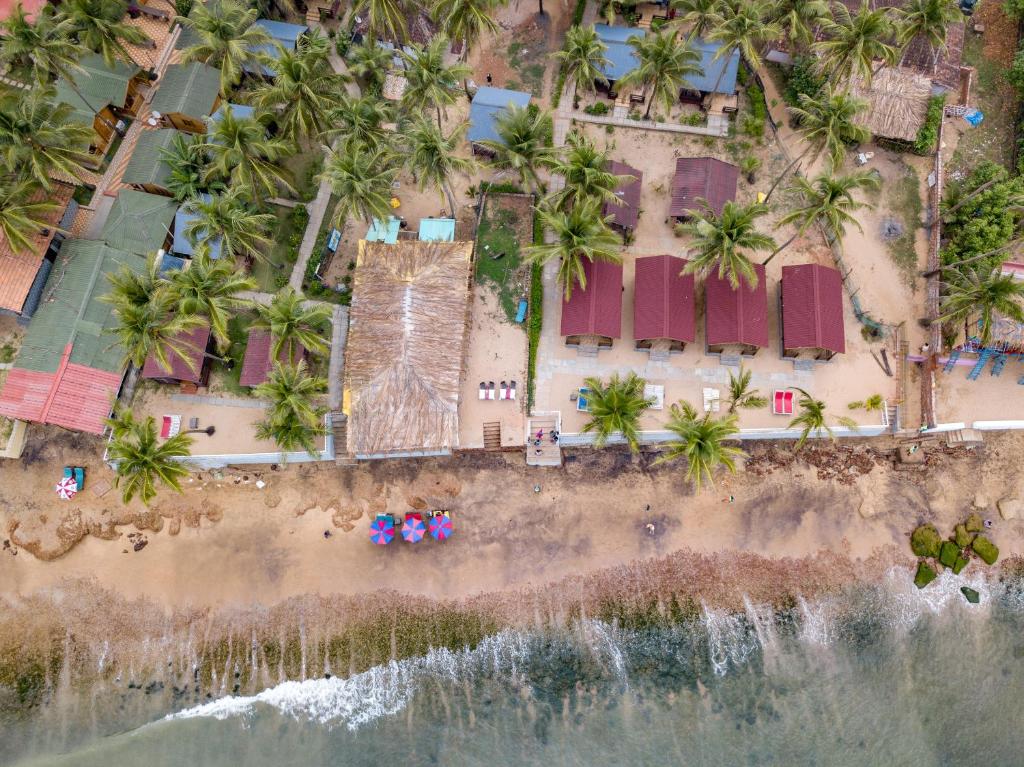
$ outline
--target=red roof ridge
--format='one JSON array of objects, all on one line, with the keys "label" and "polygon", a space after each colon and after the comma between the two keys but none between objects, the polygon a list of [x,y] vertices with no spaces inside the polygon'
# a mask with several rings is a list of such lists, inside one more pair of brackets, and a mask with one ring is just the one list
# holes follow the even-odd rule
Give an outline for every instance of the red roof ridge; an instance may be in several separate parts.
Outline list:
[{"label": "red roof ridge", "polygon": [[70,357],[73,344],[70,342],[65,346],[60,363],[51,384],[50,390],[44,403],[41,412],[40,420],[45,422],[47,416],[51,406],[55,398],[61,381],[70,361]]}]

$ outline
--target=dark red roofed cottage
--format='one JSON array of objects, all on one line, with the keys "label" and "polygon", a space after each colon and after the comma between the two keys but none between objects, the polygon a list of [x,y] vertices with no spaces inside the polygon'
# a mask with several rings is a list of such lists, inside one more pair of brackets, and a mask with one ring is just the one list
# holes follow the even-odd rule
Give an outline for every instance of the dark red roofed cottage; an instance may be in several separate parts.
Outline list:
[{"label": "dark red roofed cottage", "polygon": [[637,258],[635,262],[634,303],[634,337],[637,349],[651,349],[656,343],[671,351],[681,351],[695,338],[695,315],[694,278],[692,274],[681,274],[688,261],[670,254]]},{"label": "dark red roofed cottage", "polygon": [[782,299],[783,355],[787,357],[807,357],[818,360],[829,360],[836,354],[845,352],[845,338],[843,312],[842,275],[835,269],[814,264],[783,266],[781,289]]}]

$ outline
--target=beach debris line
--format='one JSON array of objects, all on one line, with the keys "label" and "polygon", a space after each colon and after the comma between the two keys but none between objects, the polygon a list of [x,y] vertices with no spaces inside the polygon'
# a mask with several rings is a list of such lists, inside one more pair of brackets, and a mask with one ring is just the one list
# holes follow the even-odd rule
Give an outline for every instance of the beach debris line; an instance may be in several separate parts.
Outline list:
[{"label": "beach debris line", "polygon": [[[910,542],[912,551],[920,559],[913,583],[920,589],[924,588],[935,579],[943,568],[949,568],[954,575],[959,575],[975,555],[988,565],[995,564],[999,553],[995,544],[981,533],[990,526],[978,513],[972,512],[965,520],[955,526],[949,539],[943,540],[933,524],[921,524],[911,533]],[[969,602],[977,603],[977,591],[974,599],[962,589],[965,597]]]}]

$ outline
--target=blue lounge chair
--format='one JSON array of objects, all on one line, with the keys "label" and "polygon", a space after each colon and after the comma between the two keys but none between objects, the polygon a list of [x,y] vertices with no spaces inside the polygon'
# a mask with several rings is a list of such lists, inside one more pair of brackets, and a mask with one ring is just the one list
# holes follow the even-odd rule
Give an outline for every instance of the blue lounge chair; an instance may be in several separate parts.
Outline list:
[{"label": "blue lounge chair", "polygon": [[528,307],[528,302],[526,298],[521,298],[519,301],[515,322],[520,323],[524,322]]}]

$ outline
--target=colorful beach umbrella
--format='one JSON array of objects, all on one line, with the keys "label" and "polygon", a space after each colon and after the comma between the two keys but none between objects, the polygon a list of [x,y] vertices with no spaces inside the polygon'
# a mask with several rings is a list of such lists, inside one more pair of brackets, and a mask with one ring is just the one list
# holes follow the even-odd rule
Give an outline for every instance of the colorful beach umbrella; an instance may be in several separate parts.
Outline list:
[{"label": "colorful beach umbrella", "polygon": [[403,524],[401,532],[404,540],[411,543],[419,542],[424,537],[426,530],[422,517],[418,516],[408,516]]},{"label": "colorful beach umbrella", "polygon": [[452,533],[452,523],[450,517],[446,512],[442,514],[436,514],[430,519],[429,526],[429,533],[437,540],[442,541],[448,538]]},{"label": "colorful beach umbrella", "polygon": [[67,500],[73,497],[77,492],[77,483],[73,477],[63,477],[56,485],[56,492],[61,499]]},{"label": "colorful beach umbrella", "polygon": [[371,524],[370,538],[373,543],[379,545],[385,545],[393,540],[395,533],[394,525],[390,517],[386,516],[378,516]]}]

